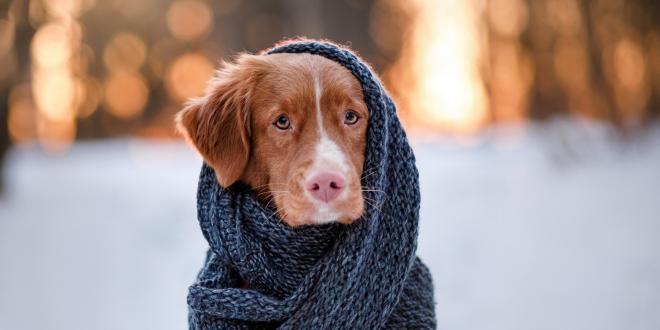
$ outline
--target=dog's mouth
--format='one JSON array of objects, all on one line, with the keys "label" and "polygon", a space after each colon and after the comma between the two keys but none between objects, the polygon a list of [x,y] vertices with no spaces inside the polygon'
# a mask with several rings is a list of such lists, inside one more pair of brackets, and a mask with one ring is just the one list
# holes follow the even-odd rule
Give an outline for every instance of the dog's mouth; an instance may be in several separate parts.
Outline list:
[{"label": "dog's mouth", "polygon": [[301,191],[297,192],[293,191],[288,194],[274,194],[273,199],[278,215],[284,222],[293,227],[308,225],[319,225],[337,222],[344,224],[349,224],[357,220],[362,216],[364,205],[363,197],[358,186],[357,193],[350,191],[345,191],[341,197],[328,203],[324,203],[311,198]]},{"label": "dog's mouth", "polygon": [[344,224],[349,224],[355,221],[361,217],[361,212],[352,212],[345,210],[335,211],[337,210],[318,210],[317,212],[309,217],[309,222],[312,224],[325,224],[334,222],[338,222]]}]

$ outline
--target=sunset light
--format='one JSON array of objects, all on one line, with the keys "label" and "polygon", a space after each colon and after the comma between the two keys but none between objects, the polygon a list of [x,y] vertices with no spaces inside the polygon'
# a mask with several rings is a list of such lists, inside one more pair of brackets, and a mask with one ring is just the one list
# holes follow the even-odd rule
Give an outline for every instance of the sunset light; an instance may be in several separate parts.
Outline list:
[{"label": "sunset light", "polygon": [[[397,104],[400,118],[412,135],[447,135],[472,137],[497,124],[519,124],[558,116],[583,117],[609,122],[620,128],[636,129],[658,113],[660,87],[660,30],[643,25],[654,20],[642,4],[617,0],[595,0],[586,5],[585,0],[465,0],[379,0],[308,3],[301,7],[285,2],[264,6],[244,0],[99,1],[95,0],[9,0],[6,13],[0,13],[0,89],[13,97],[6,102],[7,143],[35,143],[49,153],[59,154],[77,140],[119,134],[144,136],[175,137],[171,119],[187,99],[200,95],[220,62],[243,52],[255,53],[289,37],[329,38],[352,47],[373,66]],[[345,13],[346,24],[338,24],[324,19],[325,15]],[[43,143],[53,138],[59,143]]]},{"label": "sunset light", "polygon": [[440,128],[458,132],[471,132],[479,128],[485,123],[488,103],[481,77],[480,69],[483,59],[480,55],[482,51],[482,31],[478,30],[477,17],[474,10],[477,5],[475,1],[441,1],[421,0],[415,2],[417,9],[409,40],[404,45],[401,57],[390,72],[391,76],[404,77],[403,79],[393,78],[391,80],[405,108],[409,113],[407,119],[413,126],[423,128]]}]

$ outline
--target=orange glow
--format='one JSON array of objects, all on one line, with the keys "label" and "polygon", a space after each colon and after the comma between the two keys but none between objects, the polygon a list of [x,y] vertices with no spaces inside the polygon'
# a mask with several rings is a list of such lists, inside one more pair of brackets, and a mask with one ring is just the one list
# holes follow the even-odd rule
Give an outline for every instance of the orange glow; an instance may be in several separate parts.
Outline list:
[{"label": "orange glow", "polygon": [[33,75],[33,95],[39,112],[51,120],[58,121],[66,120],[73,115],[74,100],[75,94],[73,79],[69,66],[73,51],[72,46],[72,34],[70,28],[61,23],[47,23],[37,30],[32,41]]},{"label": "orange glow", "polygon": [[26,84],[16,86],[12,89],[9,95],[8,102],[9,109],[8,116],[8,125],[9,135],[12,141],[13,142],[18,144],[28,142],[36,137],[35,127],[36,109],[31,97],[30,86]]},{"label": "orange glow", "polygon": [[35,137],[34,126],[35,117],[34,112],[34,105],[30,98],[24,98],[15,102],[9,107],[8,120],[8,128],[10,137],[13,142],[18,144],[26,142],[31,140]]},{"label": "orange glow", "polygon": [[145,61],[147,52],[145,44],[140,37],[130,33],[120,33],[113,37],[111,41],[106,45],[103,54],[103,59],[105,66],[108,71],[119,71],[123,70],[130,71],[138,71]]},{"label": "orange glow", "polygon": [[214,67],[210,60],[204,55],[193,53],[183,55],[175,60],[169,69],[166,75],[166,85],[171,95],[176,101],[181,102],[189,98],[201,95],[204,90],[206,83],[211,77],[214,71]]},{"label": "orange glow", "polygon": [[166,19],[168,28],[174,37],[178,39],[187,41],[196,39],[204,36],[210,32],[212,28],[213,18],[211,10],[208,5],[204,2],[196,0],[178,0],[173,2],[168,11]]},{"label": "orange glow", "polygon": [[528,19],[528,13],[526,3],[521,0],[490,0],[488,3],[488,16],[494,30],[501,35],[506,36],[518,36],[524,29],[527,25]]},{"label": "orange glow", "polygon": [[136,73],[126,73],[122,72],[113,75],[109,77],[105,84],[104,103],[108,111],[119,118],[126,119],[133,118],[142,113],[147,102],[149,91],[143,77]]},{"label": "orange glow", "polygon": [[490,74],[491,98],[490,100],[495,120],[504,121],[520,121],[526,118],[528,105],[529,94],[532,78],[532,70],[530,61],[517,42],[506,40],[502,40],[491,44],[491,69]]},{"label": "orange glow", "polygon": [[49,0],[44,2],[49,15],[54,18],[67,18],[71,16],[75,17],[80,13],[82,4],[80,0]]},{"label": "orange glow", "polygon": [[524,120],[528,113],[529,92],[532,80],[533,70],[529,55],[520,44],[519,37],[527,27],[529,18],[529,9],[525,1],[517,0],[490,0],[487,5],[487,11],[492,33],[489,34],[489,48],[487,49],[490,60],[489,64],[487,81],[490,88],[490,104],[493,120],[514,122]]},{"label": "orange glow", "polygon": [[[79,56],[82,32],[82,28],[73,18],[80,13],[83,3],[78,0],[57,0],[46,2],[30,1],[30,18],[32,23],[45,22],[37,30],[32,40],[31,46],[32,64],[32,94],[37,110],[30,118],[36,123],[36,139],[46,152],[56,154],[67,150],[75,138],[76,132],[75,114],[79,97],[78,74],[73,68],[79,61]],[[29,131],[24,122],[31,112],[27,110],[32,104],[25,100],[16,104],[21,106],[15,110],[14,117],[15,137],[20,139],[20,130]]]},{"label": "orange glow", "polygon": [[614,66],[616,77],[623,86],[630,89],[640,89],[643,82],[645,73],[645,59],[639,45],[628,39],[624,39],[618,42],[614,50],[613,64]]},{"label": "orange glow", "polygon": [[72,56],[71,39],[70,34],[65,25],[57,23],[48,23],[37,30],[32,40],[32,45],[31,49],[33,58],[37,65],[44,68],[51,68],[66,65]]},{"label": "orange glow", "polygon": [[567,39],[569,40],[560,39],[556,44],[556,50],[554,54],[554,62],[555,70],[560,80],[566,84],[568,91],[583,92],[585,91],[579,89],[586,87],[588,77],[587,76],[588,60],[586,50],[579,40]]},{"label": "orange glow", "polygon": [[[254,6],[242,0],[179,0],[157,1],[123,0],[6,0],[5,12],[0,13],[0,85],[7,90],[17,90],[7,104],[6,123],[12,142],[22,143],[31,139],[50,150],[63,150],[77,136],[76,125],[81,124],[83,137],[108,137],[118,133],[142,136],[172,136],[172,116],[185,100],[202,94],[216,67],[216,61],[242,50],[257,52],[288,36],[304,34],[310,37],[337,36],[337,32],[358,23],[368,30],[336,40],[360,52],[379,71],[398,106],[401,120],[413,134],[453,134],[458,141],[491,125],[547,120],[556,116],[581,116],[609,122],[622,129],[637,129],[657,118],[660,90],[660,30],[649,19],[650,2],[611,0],[540,0],[347,0],[345,4],[320,7],[333,12],[344,6],[355,12],[340,21],[317,22],[318,5],[304,6],[293,12],[286,6]],[[236,29],[235,19],[241,20],[241,28]],[[47,146],[49,138],[60,142]],[[28,49],[30,59],[21,58]],[[104,114],[95,113],[100,105]]]},{"label": "orange glow", "polygon": [[14,42],[15,34],[15,25],[13,21],[5,19],[0,19],[0,57],[6,55],[12,48]]},{"label": "orange glow", "polygon": [[78,99],[77,117],[82,118],[88,117],[95,112],[99,104],[102,94],[102,86],[93,78],[89,77],[84,80],[80,81],[76,84],[76,87]]},{"label": "orange glow", "polygon": [[580,11],[578,0],[565,0],[563,1],[549,1],[545,2],[547,12],[552,23],[549,27],[567,36],[573,36],[582,31],[583,27],[582,17]]},{"label": "orange glow", "polygon": [[33,78],[33,93],[39,112],[51,120],[61,121],[73,117],[74,111],[75,88],[72,76],[66,69],[54,69],[45,73],[37,71]]},{"label": "orange glow", "polygon": [[639,44],[629,39],[625,38],[617,42],[612,55],[612,65],[614,72],[614,85],[617,87],[615,91],[615,101],[619,109],[626,114],[629,120],[636,121],[641,120],[647,108],[646,108],[650,94],[650,87],[645,83],[647,67],[645,56]]},{"label": "orange glow", "polygon": [[[404,106],[411,112],[410,119],[413,125],[435,127],[457,132],[471,132],[481,127],[486,119],[488,103],[479,70],[481,47],[477,21],[477,3],[472,1],[451,1],[417,0],[418,10],[408,43],[404,45],[401,57],[391,72],[394,88],[403,99]],[[406,79],[399,78],[406,75],[411,75]]]}]

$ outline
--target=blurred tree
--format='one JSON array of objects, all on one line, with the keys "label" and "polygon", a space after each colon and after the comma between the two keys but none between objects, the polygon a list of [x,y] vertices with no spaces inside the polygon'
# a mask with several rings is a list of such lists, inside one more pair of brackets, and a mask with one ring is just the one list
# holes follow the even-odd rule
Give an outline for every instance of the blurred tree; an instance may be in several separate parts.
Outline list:
[{"label": "blurred tree", "polygon": [[10,92],[14,86],[29,79],[30,57],[29,47],[34,31],[28,23],[28,14],[27,1],[4,1],[0,3],[0,20],[7,22],[4,28],[12,30],[4,33],[11,33],[11,44],[4,45],[8,48],[0,53],[0,65],[6,66],[1,69],[3,73],[0,77],[0,193],[2,193],[4,186],[4,170],[3,172],[4,157],[11,143],[8,124],[9,114]]},{"label": "blurred tree", "polygon": [[[218,62],[242,51],[257,52],[285,38],[300,36],[329,39],[348,44],[370,62],[382,75],[399,103],[403,118],[418,118],[406,124],[416,125],[447,107],[456,107],[439,115],[453,117],[454,121],[438,121],[430,128],[450,130],[461,120],[470,120],[472,129],[491,123],[527,120],[542,120],[559,115],[580,115],[612,123],[624,131],[638,131],[660,115],[660,2],[653,0],[497,0],[460,2],[435,0],[344,0],[340,1],[300,0],[259,1],[255,0],[141,0],[85,1],[11,0],[0,4],[0,64],[4,65],[0,75],[0,159],[12,142],[36,141],[47,150],[49,135],[66,137],[65,141],[123,135],[136,135],[144,137],[169,137],[174,134],[172,118],[186,98],[200,93]],[[33,37],[51,24],[64,30],[64,39],[43,33],[41,54],[49,59],[51,53],[68,56],[61,64],[71,96],[67,106],[54,114],[74,121],[74,125],[49,127],[43,100],[34,105],[33,95],[45,90],[35,82],[36,67],[31,67]],[[10,93],[16,89],[29,105],[13,112],[20,113],[22,126],[10,123]],[[63,87],[52,83],[46,92],[57,98]],[[8,52],[3,51],[2,40],[12,40]],[[434,68],[428,67],[441,61],[445,64]],[[413,93],[423,87],[426,94]],[[471,102],[482,97],[484,102]]]},{"label": "blurred tree", "polygon": [[[525,113],[533,119],[544,119],[564,114],[580,115],[610,122],[624,131],[636,131],[658,116],[660,101],[659,89],[660,79],[658,51],[659,39],[660,5],[657,1],[585,0],[489,0],[489,40],[490,68],[492,72],[488,84],[492,100],[507,99],[511,92],[502,96],[497,95],[501,82],[496,79],[499,68],[506,73],[506,81],[515,76],[515,67],[530,64],[532,80]],[[507,56],[518,54],[523,60],[504,61],[503,69],[497,67],[498,57]],[[517,33],[506,33],[515,30],[516,17],[524,16],[519,25],[523,28]],[[494,105],[495,120],[499,120],[496,101]],[[506,53],[513,46],[514,53]]]},{"label": "blurred tree", "polygon": [[[0,194],[1,196],[4,186],[3,181],[4,173],[3,169],[4,157],[10,145],[10,142],[8,132],[8,125],[6,125],[8,116],[8,103],[10,83],[3,78],[0,82]],[[0,3],[0,16],[0,20],[9,20],[9,3]],[[3,16],[1,13],[5,13]]]}]

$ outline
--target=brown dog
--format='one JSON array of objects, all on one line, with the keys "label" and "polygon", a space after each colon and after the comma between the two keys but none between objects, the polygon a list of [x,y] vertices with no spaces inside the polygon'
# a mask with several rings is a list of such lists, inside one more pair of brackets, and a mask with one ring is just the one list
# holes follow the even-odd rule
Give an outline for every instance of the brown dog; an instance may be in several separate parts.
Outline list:
[{"label": "brown dog", "polygon": [[317,55],[301,54],[243,55],[233,63],[225,63],[210,82],[205,95],[189,102],[177,116],[177,128],[200,153],[208,165],[213,167],[220,184],[226,188],[238,180],[248,184],[262,200],[274,203],[280,217],[291,226],[332,222],[351,223],[361,216],[364,206],[360,180],[363,170],[368,114],[360,83],[348,70],[335,62]]}]

